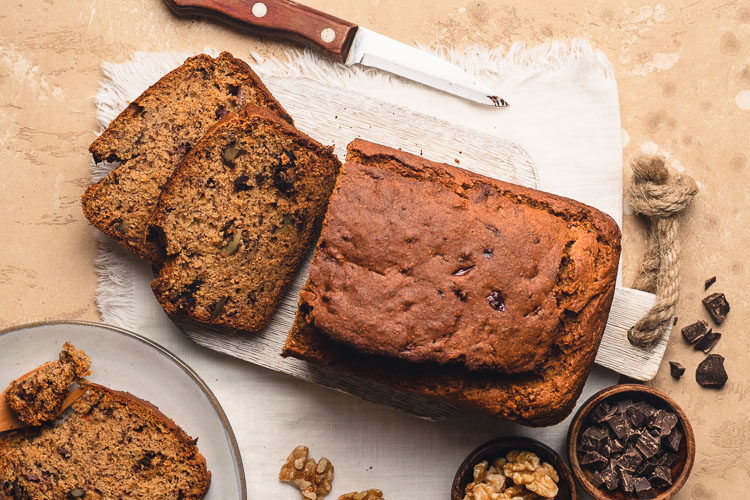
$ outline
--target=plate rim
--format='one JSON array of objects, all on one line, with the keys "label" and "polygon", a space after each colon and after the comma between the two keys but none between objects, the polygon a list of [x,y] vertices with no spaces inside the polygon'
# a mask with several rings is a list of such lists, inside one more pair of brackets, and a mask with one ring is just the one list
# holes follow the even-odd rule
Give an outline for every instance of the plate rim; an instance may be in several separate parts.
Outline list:
[{"label": "plate rim", "polygon": [[247,500],[247,487],[243,462],[236,437],[231,425],[220,403],[210,388],[200,376],[190,366],[169,350],[151,339],[119,327],[95,321],[79,320],[52,320],[40,321],[0,328],[0,336],[24,329],[43,326],[63,324],[102,328],[130,337],[155,349],[173,361],[195,382],[210,401],[223,426],[229,437],[229,442],[236,462],[238,466],[241,491],[241,500]]}]

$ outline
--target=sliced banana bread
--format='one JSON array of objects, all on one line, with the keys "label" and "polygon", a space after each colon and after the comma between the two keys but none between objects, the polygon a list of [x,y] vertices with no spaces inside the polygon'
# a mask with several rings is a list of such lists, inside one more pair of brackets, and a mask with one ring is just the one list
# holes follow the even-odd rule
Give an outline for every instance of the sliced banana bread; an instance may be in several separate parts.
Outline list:
[{"label": "sliced banana bread", "polygon": [[62,410],[63,401],[68,394],[74,382],[81,379],[90,373],[90,358],[83,351],[76,349],[71,343],[66,342],[58,360],[48,363],[31,373],[12,382],[8,388],[5,396],[8,406],[19,421],[25,424],[34,426],[51,421],[58,417]]},{"label": "sliced banana bread", "polygon": [[211,129],[181,163],[163,190],[150,225],[164,245],[166,258],[152,287],[156,297],[168,314],[211,325],[246,331],[256,331],[267,323],[277,304],[318,233],[340,165],[331,148],[322,146],[269,111],[253,106],[247,106],[237,114],[230,113]]},{"label": "sliced banana bread", "polygon": [[291,124],[292,120],[247,64],[225,52],[215,59],[204,54],[189,58],[178,68],[163,77],[128,106],[88,148],[97,162],[105,160],[120,162],[119,166],[98,182],[89,187],[82,197],[84,215],[99,229],[135,253],[155,264],[160,263],[159,246],[146,238],[145,228],[161,189],[182,157],[192,148],[209,128],[226,114],[247,104],[253,104],[267,108]]},{"label": "sliced banana bread", "polygon": [[127,393],[116,391],[94,384],[85,384],[86,393],[73,404],[71,414],[62,421],[40,427],[11,432],[0,436],[0,498],[25,499],[103,498],[166,499],[201,499],[207,491],[211,476],[194,440],[154,406]]}]

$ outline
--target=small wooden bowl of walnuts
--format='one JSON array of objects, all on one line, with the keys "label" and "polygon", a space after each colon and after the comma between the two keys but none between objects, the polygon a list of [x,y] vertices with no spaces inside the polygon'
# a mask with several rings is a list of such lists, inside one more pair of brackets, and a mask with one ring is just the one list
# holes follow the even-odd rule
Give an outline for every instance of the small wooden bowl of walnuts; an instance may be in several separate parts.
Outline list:
[{"label": "small wooden bowl of walnuts", "polygon": [[451,500],[482,500],[494,498],[493,494],[501,494],[500,498],[521,497],[528,500],[537,499],[578,500],[574,479],[569,468],[561,456],[549,447],[538,441],[527,437],[508,436],[498,438],[482,445],[469,454],[458,469],[452,485]]},{"label": "small wooden bowl of walnuts", "polygon": [[621,384],[603,390],[593,396],[581,406],[571,423],[568,436],[568,452],[573,473],[586,491],[597,500],[657,499],[664,500],[672,498],[687,480],[695,460],[695,437],[686,414],[673,400],[660,391],[638,384]]}]

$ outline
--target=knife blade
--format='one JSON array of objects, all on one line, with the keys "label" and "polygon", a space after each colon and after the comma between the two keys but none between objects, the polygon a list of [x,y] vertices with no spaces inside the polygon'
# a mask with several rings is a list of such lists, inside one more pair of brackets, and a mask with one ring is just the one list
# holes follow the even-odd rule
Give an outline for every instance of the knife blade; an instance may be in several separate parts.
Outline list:
[{"label": "knife blade", "polygon": [[499,107],[508,106],[508,102],[495,94],[492,90],[461,68],[439,57],[354,24],[289,0],[165,0],[169,7],[179,15],[196,15],[214,18],[243,30],[264,36],[294,41],[318,51],[339,62],[349,65],[359,64],[377,68],[463,98],[482,104]]}]

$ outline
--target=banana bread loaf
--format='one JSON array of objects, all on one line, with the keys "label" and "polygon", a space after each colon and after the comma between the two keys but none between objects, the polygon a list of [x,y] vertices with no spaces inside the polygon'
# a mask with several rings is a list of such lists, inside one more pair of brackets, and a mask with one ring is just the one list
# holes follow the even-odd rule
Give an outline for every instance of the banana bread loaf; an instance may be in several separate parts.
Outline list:
[{"label": "banana bread loaf", "polygon": [[202,499],[208,488],[211,476],[194,440],[154,406],[127,393],[116,391],[86,382],[84,395],[73,404],[71,414],[61,422],[56,422],[39,427],[10,432],[0,437],[0,498],[11,498],[15,500],[81,498]]},{"label": "banana bread loaf", "polygon": [[571,411],[591,367],[602,335],[614,292],[620,249],[620,231],[609,216],[578,202],[499,181],[357,139],[349,145],[347,159],[334,189],[308,280],[301,293],[297,320],[285,347],[283,354],[333,365],[413,391],[439,397],[529,425],[548,425],[561,420]]},{"label": "banana bread loaf", "polygon": [[229,112],[238,110],[247,103],[267,108],[291,124],[292,119],[274,98],[247,64],[225,52],[215,59],[204,54],[189,58],[179,67],[163,77],[128,106],[88,148],[96,161],[120,161],[119,165],[105,177],[88,188],[82,198],[83,212],[92,224],[127,248],[154,264],[158,264],[162,258],[157,244],[148,238],[145,231],[148,219],[153,211],[161,189],[182,157],[191,149],[211,126]]},{"label": "banana bread loaf", "polygon": [[269,111],[249,105],[237,114],[230,113],[211,129],[181,163],[163,190],[151,223],[164,246],[166,258],[152,287],[156,297],[168,314],[215,326],[254,332],[266,324],[318,233],[340,164],[330,148],[322,146]]},{"label": "banana bread loaf", "polygon": [[59,416],[62,410],[63,402],[70,390],[73,383],[82,379],[90,374],[90,358],[82,351],[75,348],[71,343],[66,342],[57,360],[44,365],[32,373],[11,382],[5,395],[6,403],[18,420],[27,425],[36,426],[53,420]]}]

